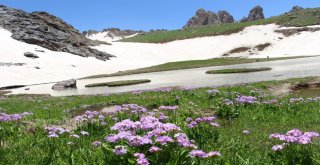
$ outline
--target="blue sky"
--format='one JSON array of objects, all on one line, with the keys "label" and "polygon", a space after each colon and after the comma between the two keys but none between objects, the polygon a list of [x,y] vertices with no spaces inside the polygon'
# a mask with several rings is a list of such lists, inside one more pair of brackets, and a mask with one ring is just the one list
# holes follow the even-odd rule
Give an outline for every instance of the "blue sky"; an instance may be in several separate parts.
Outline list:
[{"label": "blue sky", "polygon": [[266,18],[267,17],[278,15],[290,10],[295,5],[299,5],[303,7],[320,7],[320,0],[0,0],[0,4],[16,8],[22,9],[29,12],[34,11],[46,11],[61,18],[81,31],[90,29],[99,30],[110,27],[117,27],[123,29],[145,30],[156,29],[177,29],[185,25],[188,19],[192,17],[197,9],[202,8],[213,11],[224,10],[228,11],[238,20],[244,16],[247,16],[250,9],[257,5],[263,6]]}]

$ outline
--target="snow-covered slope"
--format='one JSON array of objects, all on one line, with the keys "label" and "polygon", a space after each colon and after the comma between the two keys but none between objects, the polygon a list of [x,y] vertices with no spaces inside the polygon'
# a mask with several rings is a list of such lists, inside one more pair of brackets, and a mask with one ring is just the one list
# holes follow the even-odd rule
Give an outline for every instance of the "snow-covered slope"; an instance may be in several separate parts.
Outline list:
[{"label": "snow-covered slope", "polygon": [[[92,57],[87,58],[67,53],[51,51],[47,49],[15,40],[11,38],[11,32],[0,28],[0,75],[0,87],[14,85],[24,85],[59,81],[72,78],[77,78],[94,74],[99,74],[107,72],[115,72],[121,69],[121,64],[115,64],[115,63],[98,60]],[[24,56],[24,52],[32,52],[40,57],[36,59],[32,59]],[[22,66],[10,65],[12,63],[25,63]],[[44,52],[39,52],[35,49],[46,51]],[[39,67],[41,69],[36,69],[35,67]]]},{"label": "snow-covered slope", "polygon": [[[111,46],[105,45],[101,45],[94,48],[102,51],[106,51],[120,58],[130,58],[134,60],[143,58],[148,64],[161,63],[172,61],[203,59],[221,57],[226,54],[230,57],[239,57],[260,58],[286,56],[315,55],[319,55],[320,53],[319,39],[320,35],[320,31],[312,32],[305,31],[286,37],[281,33],[275,32],[276,30],[291,29],[294,28],[288,28],[280,27],[274,24],[264,25],[247,27],[243,31],[229,35],[225,35],[209,37],[205,37],[175,41],[167,43],[161,44],[131,43],[114,42]],[[241,47],[246,47],[250,48],[248,51],[233,53],[228,52]],[[271,46],[266,47],[263,51],[258,51],[255,47],[262,44],[265,44],[269,42]],[[319,27],[314,25],[313,29]]]},{"label": "snow-covered slope", "polygon": [[97,40],[107,42],[109,43],[120,40],[127,38],[128,38],[138,35],[138,33],[137,33],[130,35],[125,36],[117,35],[116,35],[109,31],[102,31],[104,32],[99,32],[95,34],[86,35],[86,37],[92,40]]},{"label": "snow-covered slope", "polygon": [[[168,62],[188,60],[196,60],[220,57],[234,49],[241,47],[247,47],[251,49],[243,52],[229,53],[230,57],[251,57],[259,58],[287,56],[310,55],[320,55],[320,47],[319,45],[320,31],[311,32],[305,31],[286,37],[281,33],[274,32],[276,30],[289,28],[281,28],[277,25],[271,24],[272,25],[251,26],[238,33],[224,36],[205,37],[175,41],[163,44],[130,43],[114,42],[110,45],[101,45],[93,48],[118,56],[110,60],[102,61],[92,58],[86,58],[62,52],[54,52],[38,46],[28,44],[12,39],[9,31],[0,28],[0,87],[12,85],[24,85],[42,83],[65,80],[72,78],[78,78],[92,75],[112,73],[120,71],[156,65]],[[40,58],[34,59],[27,58],[23,54],[26,52],[32,52],[37,54]],[[271,46],[267,47],[262,51],[258,51],[255,47],[260,44],[264,44],[269,42]],[[11,63],[26,63],[22,66],[13,65],[7,66]],[[44,53],[35,51],[37,49],[44,50]],[[39,69],[34,68],[39,67]]]}]

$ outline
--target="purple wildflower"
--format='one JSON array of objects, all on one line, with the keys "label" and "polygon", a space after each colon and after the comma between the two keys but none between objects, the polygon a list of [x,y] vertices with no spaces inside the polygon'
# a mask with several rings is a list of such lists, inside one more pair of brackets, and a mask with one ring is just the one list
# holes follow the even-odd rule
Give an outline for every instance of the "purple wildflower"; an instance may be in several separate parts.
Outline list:
[{"label": "purple wildflower", "polygon": [[245,135],[251,134],[250,133],[250,131],[248,130],[244,130],[241,132]]},{"label": "purple wildflower", "polygon": [[237,98],[236,101],[241,104],[252,104],[256,101],[256,97],[250,96],[241,96]]},{"label": "purple wildflower", "polygon": [[149,165],[150,164],[148,160],[146,159],[144,154],[140,153],[135,153],[134,156],[135,157],[137,158],[137,164],[140,165]]},{"label": "purple wildflower", "polygon": [[150,154],[151,153],[156,153],[160,151],[161,149],[159,147],[153,146],[149,149]]},{"label": "purple wildflower", "polygon": [[119,156],[120,155],[124,155],[128,152],[127,151],[124,146],[116,146],[114,150],[113,149],[114,154]]},{"label": "purple wildflower", "polygon": [[272,148],[273,151],[279,151],[283,149],[283,145],[274,145]]},{"label": "purple wildflower", "polygon": [[192,157],[205,158],[209,156],[203,151],[201,150],[193,150],[189,153],[190,157]]},{"label": "purple wildflower", "polygon": [[80,134],[84,136],[89,136],[89,133],[85,131],[81,131]]},{"label": "purple wildflower", "polygon": [[164,110],[173,111],[178,109],[180,107],[178,106],[160,106],[159,108],[160,110]]},{"label": "purple wildflower", "polygon": [[160,136],[156,138],[156,142],[158,142],[162,145],[165,145],[169,142],[173,142],[173,139],[171,137],[167,136]]},{"label": "purple wildflower", "polygon": [[99,147],[97,146],[101,146],[102,143],[99,141],[94,141],[92,144],[92,146]]},{"label": "purple wildflower", "polygon": [[211,89],[213,90],[208,90],[207,93],[212,96],[214,96],[220,93],[220,91],[216,89]]},{"label": "purple wildflower", "polygon": [[212,151],[206,154],[208,155],[206,156],[211,157],[220,157],[221,155],[222,154],[218,151]]}]

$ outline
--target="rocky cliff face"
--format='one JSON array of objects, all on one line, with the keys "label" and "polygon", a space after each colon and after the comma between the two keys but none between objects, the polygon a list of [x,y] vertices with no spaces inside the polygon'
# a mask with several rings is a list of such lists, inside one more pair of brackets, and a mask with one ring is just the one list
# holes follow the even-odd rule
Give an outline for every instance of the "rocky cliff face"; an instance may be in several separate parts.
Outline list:
[{"label": "rocky cliff face", "polygon": [[101,32],[93,30],[84,31],[83,34],[83,35],[88,36],[103,32],[108,32],[107,34],[107,38],[108,37],[112,38],[110,39],[121,38],[119,39],[124,38],[137,34],[143,34],[144,32],[145,31],[128,30],[122,30],[118,28],[106,28],[108,29],[103,29]]},{"label": "rocky cliff face", "polygon": [[230,23],[234,22],[234,18],[226,11],[219,11],[216,15],[216,13],[210,11],[206,11],[203,9],[199,9],[198,11],[197,9],[195,16],[190,19],[184,27],[185,28],[190,28],[205,25],[212,25],[224,23]]},{"label": "rocky cliff face", "polygon": [[245,17],[240,20],[240,22],[257,21],[255,20],[265,19],[263,11],[263,8],[261,6],[257,6],[255,7],[252,9],[251,9],[249,14],[248,17]]},{"label": "rocky cliff face", "polygon": [[95,57],[101,60],[108,60],[112,55],[89,48],[92,46],[99,44],[99,42],[90,40],[84,36],[77,30],[59,18],[49,14],[45,12],[39,12],[27,13],[21,10],[19,10],[0,5],[0,27],[8,30],[12,32],[12,38],[31,44],[38,45],[54,51],[59,51],[66,52],[85,57]]}]

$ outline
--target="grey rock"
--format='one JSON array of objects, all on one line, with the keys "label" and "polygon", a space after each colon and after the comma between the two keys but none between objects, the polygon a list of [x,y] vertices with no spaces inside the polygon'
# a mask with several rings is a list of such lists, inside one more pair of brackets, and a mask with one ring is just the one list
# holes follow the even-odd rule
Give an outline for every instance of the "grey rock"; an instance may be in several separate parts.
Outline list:
[{"label": "grey rock", "polygon": [[219,18],[221,23],[233,23],[234,21],[234,19],[232,15],[226,11],[220,11],[218,12],[218,16]]},{"label": "grey rock", "polygon": [[11,63],[13,62],[9,63],[6,63],[0,62],[0,67],[3,66],[9,67],[12,66],[22,66],[27,64],[25,63]]},{"label": "grey rock", "polygon": [[77,84],[75,79],[69,79],[71,80],[67,80],[59,82],[53,85],[52,88],[54,90],[62,90],[72,88],[77,88]]},{"label": "grey rock", "polygon": [[201,26],[206,25],[213,25],[225,23],[233,23],[234,21],[234,19],[232,15],[231,15],[226,11],[219,11],[217,14],[211,11],[206,11],[203,9],[198,9],[195,14],[191,19],[189,19],[187,23],[183,28],[189,28]]},{"label": "grey rock", "polygon": [[36,69],[40,69],[40,67],[36,66],[37,67],[33,67]]},{"label": "grey rock", "polygon": [[[150,29],[149,33],[150,31],[150,33],[159,32],[164,32],[169,30],[165,29]],[[141,34],[142,34],[142,33],[141,32]]]},{"label": "grey rock", "polygon": [[36,53],[37,52],[45,53],[45,50],[35,49]]},{"label": "grey rock", "polygon": [[293,6],[293,8],[288,12],[291,13],[295,13],[300,11],[304,9],[305,8],[303,8],[300,6]]},{"label": "grey rock", "polygon": [[[136,34],[140,34],[145,33],[144,31],[140,30],[139,31],[135,30],[122,30],[118,28],[106,28],[108,29],[103,29],[101,32],[108,32],[106,31],[110,32],[107,34],[108,37],[113,38],[119,37],[122,38]],[[89,36],[94,34],[101,33],[99,32],[101,31],[91,30],[87,30],[89,31],[84,31],[82,34],[85,36]]]},{"label": "grey rock", "polygon": [[251,9],[249,14],[248,17],[245,17],[240,20],[240,22],[245,22],[254,21],[262,19],[265,19],[263,11],[263,8],[261,6],[257,6],[255,7],[252,9]]},{"label": "grey rock", "polygon": [[26,57],[34,59],[38,58],[40,57],[35,54],[30,52],[25,52],[24,55]]},{"label": "grey rock", "polygon": [[59,18],[49,14],[45,12],[38,12],[28,13],[21,10],[11,8],[3,6],[0,6],[0,26],[12,32],[12,36],[11,37],[17,40],[32,44],[38,45],[45,48],[55,51],[61,51],[70,53],[84,57],[95,57],[102,60],[108,60],[113,55],[89,48],[92,46],[99,45],[100,43],[89,39],[84,36],[77,30]]}]

